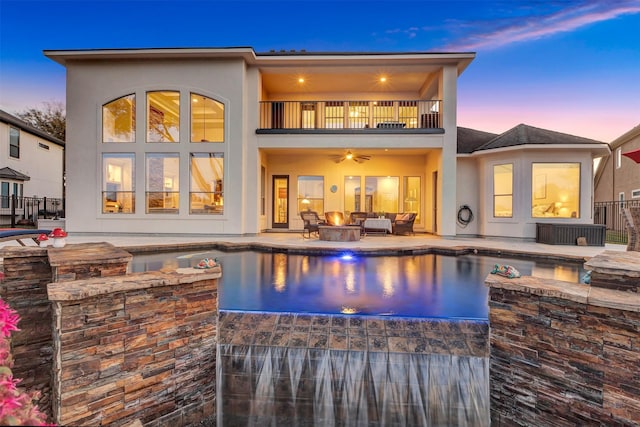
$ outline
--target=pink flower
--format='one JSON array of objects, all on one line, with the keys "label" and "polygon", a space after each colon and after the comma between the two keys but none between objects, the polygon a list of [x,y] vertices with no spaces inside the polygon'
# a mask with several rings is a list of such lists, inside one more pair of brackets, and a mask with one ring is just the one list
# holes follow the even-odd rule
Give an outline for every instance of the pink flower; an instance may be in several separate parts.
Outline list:
[{"label": "pink flower", "polygon": [[17,324],[20,319],[16,311],[12,309],[0,298],[0,337],[9,337],[12,331],[18,331]]}]

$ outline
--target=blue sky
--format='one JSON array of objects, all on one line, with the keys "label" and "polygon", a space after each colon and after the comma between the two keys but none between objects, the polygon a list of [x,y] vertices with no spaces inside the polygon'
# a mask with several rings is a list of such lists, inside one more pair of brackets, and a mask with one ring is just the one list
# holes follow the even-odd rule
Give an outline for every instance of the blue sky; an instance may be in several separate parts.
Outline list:
[{"label": "blue sky", "polygon": [[44,57],[43,50],[163,47],[217,47],[240,46],[252,47],[257,52],[285,49],[316,51],[413,51],[473,51],[477,57],[459,78],[458,125],[490,132],[501,133],[520,123],[610,142],[640,123],[640,0],[510,1],[262,1],[76,0],[64,1],[0,0],[0,108],[10,113],[41,107],[46,102],[65,102],[65,68]]}]

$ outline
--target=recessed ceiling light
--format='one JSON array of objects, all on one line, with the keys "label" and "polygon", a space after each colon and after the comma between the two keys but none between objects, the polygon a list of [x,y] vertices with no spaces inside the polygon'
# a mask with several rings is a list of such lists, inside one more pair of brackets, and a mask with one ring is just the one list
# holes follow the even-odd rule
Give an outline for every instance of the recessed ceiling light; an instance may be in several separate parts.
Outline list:
[{"label": "recessed ceiling light", "polygon": [[299,83],[304,83],[305,79],[304,81],[304,78],[300,77],[298,80]]},{"label": "recessed ceiling light", "polygon": [[385,77],[381,77],[380,80],[380,82],[386,82],[387,78]]}]

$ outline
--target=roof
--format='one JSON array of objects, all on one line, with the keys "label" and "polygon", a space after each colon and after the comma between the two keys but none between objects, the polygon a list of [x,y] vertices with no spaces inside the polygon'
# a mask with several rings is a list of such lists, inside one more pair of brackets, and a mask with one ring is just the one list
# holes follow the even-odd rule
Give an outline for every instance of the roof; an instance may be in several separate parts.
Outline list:
[{"label": "roof", "polygon": [[515,127],[501,134],[489,141],[479,146],[473,150],[474,152],[487,150],[526,145],[607,145],[606,143],[586,138],[549,130],[547,130],[523,124],[520,124]]},{"label": "roof", "polygon": [[610,144],[611,148],[614,149],[619,147],[639,136],[640,136],[640,124],[639,124],[614,140]]},{"label": "roof", "polygon": [[8,167],[5,167],[0,169],[0,178],[4,179],[22,181],[29,181],[30,177],[15,170]]},{"label": "roof", "polygon": [[472,129],[463,127],[457,127],[457,154],[469,154],[476,150],[480,146],[490,141],[499,135],[497,134],[491,133]]},{"label": "roof", "polygon": [[24,131],[37,136],[62,147],[65,147],[65,142],[41,130],[22,120],[17,117],[10,114],[0,109],[0,122],[7,123],[20,129]]}]

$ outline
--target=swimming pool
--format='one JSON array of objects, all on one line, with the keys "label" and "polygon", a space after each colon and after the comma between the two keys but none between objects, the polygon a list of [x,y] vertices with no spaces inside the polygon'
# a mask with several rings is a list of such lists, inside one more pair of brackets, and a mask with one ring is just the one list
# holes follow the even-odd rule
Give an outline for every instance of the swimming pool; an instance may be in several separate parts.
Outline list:
[{"label": "swimming pool", "polygon": [[453,256],[433,254],[397,256],[359,256],[346,253],[333,255],[303,255],[252,251],[228,252],[217,250],[135,255],[130,266],[130,272],[136,272],[189,267],[195,266],[202,258],[217,258],[222,266],[222,276],[219,286],[219,310],[364,315],[428,318],[486,320],[488,315],[488,290],[483,282],[496,263],[512,265],[523,274],[578,283],[585,272],[581,264],[469,255]]}]

